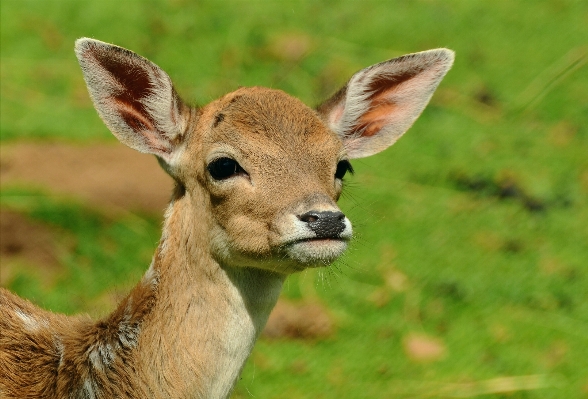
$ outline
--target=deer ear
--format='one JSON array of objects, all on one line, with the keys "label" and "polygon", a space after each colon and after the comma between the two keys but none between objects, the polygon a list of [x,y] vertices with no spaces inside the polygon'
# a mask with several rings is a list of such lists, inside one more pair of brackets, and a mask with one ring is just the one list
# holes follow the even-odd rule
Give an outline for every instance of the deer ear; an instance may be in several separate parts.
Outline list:
[{"label": "deer ear", "polygon": [[442,79],[453,64],[454,52],[447,49],[437,49],[407,55],[380,63],[362,70],[353,75],[349,82],[331,98],[318,107],[318,112],[328,124],[341,138],[350,158],[366,157],[382,151],[394,143],[414,123],[425,107]]},{"label": "deer ear", "polygon": [[126,49],[92,39],[83,38],[76,41],[75,50],[80,65],[93,103],[104,123],[121,142],[141,152],[155,154],[170,166],[182,141],[188,123],[189,109],[184,105],[175,91],[168,75],[154,63]]}]

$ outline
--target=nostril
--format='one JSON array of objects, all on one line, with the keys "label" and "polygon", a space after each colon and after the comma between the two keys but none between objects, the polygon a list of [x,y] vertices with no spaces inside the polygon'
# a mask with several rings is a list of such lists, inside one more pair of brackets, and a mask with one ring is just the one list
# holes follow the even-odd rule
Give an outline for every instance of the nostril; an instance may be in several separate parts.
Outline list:
[{"label": "nostril", "polygon": [[319,220],[320,216],[319,212],[311,211],[297,217],[302,221],[306,223],[313,223]]},{"label": "nostril", "polygon": [[340,221],[345,219],[345,215],[341,212],[336,212],[335,215],[336,219]]}]

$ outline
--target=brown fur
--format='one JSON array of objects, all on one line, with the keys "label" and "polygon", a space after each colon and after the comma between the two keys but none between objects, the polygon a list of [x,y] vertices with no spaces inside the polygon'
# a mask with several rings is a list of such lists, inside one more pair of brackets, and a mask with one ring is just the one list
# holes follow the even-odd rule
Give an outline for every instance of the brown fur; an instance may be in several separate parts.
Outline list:
[{"label": "brown fur", "polygon": [[[281,91],[256,87],[240,89],[202,108],[187,108],[176,95],[168,76],[156,65],[127,50],[90,39],[79,39],[75,48],[94,104],[107,126],[124,143],[140,151],[155,154],[162,166],[177,182],[166,216],[162,236],[152,264],[141,281],[108,317],[95,323],[86,317],[68,317],[47,312],[0,288],[0,398],[227,398],[279,294],[285,276],[308,267],[326,266],[341,254],[351,236],[351,225],[336,206],[343,184],[335,175],[338,162],[380,151],[395,141],[418,115],[453,60],[448,49],[415,54],[402,61],[391,60],[360,72],[317,112]],[[315,234],[304,216],[308,211],[340,214],[338,232],[326,237]],[[238,174],[218,180],[212,177],[207,167],[219,158],[233,158],[242,168]],[[403,111],[402,129],[390,125],[399,106]]]}]

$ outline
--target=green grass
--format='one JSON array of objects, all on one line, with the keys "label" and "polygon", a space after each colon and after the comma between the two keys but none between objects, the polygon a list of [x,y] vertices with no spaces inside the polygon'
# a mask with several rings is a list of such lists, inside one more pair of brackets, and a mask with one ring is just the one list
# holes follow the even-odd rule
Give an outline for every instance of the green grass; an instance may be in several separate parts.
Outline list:
[{"label": "green grass", "polygon": [[[587,3],[583,1],[324,1],[318,2],[222,1],[2,1],[0,19],[1,74],[0,133],[2,142],[30,140],[93,142],[113,139],[92,108],[73,51],[73,40],[85,35],[128,47],[156,62],[169,73],[183,97],[201,105],[241,85],[260,85],[283,89],[312,105],[319,103],[358,69],[400,54],[444,46],[456,50],[456,62],[418,123],[393,148],[373,158],[358,161],[341,205],[355,224],[360,237],[346,257],[331,271],[309,271],[290,277],[283,295],[294,299],[317,295],[333,313],[339,327],[335,336],[322,341],[259,341],[233,396],[267,398],[393,398],[459,397],[560,398],[579,398],[588,395],[588,132]],[[0,204],[55,228],[55,239],[74,243],[60,254],[61,272],[50,284],[24,266],[7,286],[53,311],[103,313],[104,297],[129,288],[147,266],[158,237],[159,223],[141,215],[107,216],[101,211],[29,190],[4,188]],[[428,364],[411,361],[402,349],[405,338],[415,332],[438,338],[446,347],[445,358]],[[501,394],[497,377],[536,377],[511,380],[513,394]],[[405,279],[400,289],[385,282],[392,272]]]}]

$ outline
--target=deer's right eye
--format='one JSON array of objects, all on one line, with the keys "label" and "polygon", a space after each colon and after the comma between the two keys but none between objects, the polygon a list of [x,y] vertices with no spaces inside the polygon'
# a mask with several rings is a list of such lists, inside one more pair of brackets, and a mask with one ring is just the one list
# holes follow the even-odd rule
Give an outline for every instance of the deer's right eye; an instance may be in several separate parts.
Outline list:
[{"label": "deer's right eye", "polygon": [[239,174],[246,174],[242,167],[234,160],[229,158],[220,158],[215,160],[208,164],[207,169],[214,180],[223,180]]}]

